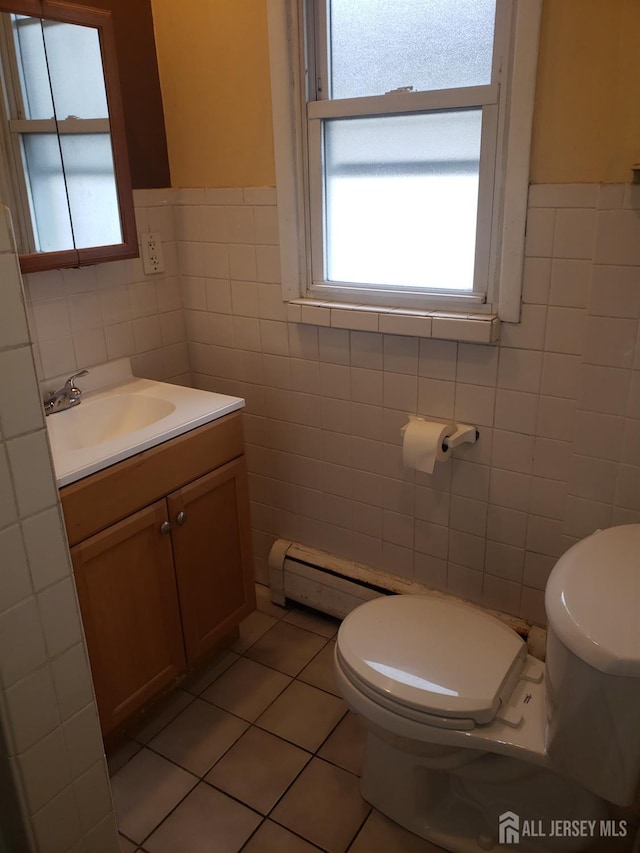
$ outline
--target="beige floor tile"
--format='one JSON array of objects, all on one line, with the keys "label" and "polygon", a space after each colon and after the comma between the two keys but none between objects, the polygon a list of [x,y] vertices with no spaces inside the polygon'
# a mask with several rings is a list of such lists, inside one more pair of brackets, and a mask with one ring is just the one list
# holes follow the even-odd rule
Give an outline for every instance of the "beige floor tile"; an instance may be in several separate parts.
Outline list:
[{"label": "beige floor tile", "polygon": [[272,818],[316,845],[334,853],[345,851],[360,828],[370,809],[360,795],[358,777],[314,757],[309,764],[273,811]]},{"label": "beige floor tile", "polygon": [[362,772],[366,740],[366,731],[360,718],[352,712],[348,712],[321,748],[318,755],[328,761],[359,776]]},{"label": "beige floor tile", "polygon": [[266,820],[259,828],[244,848],[242,853],[314,853],[320,849],[312,845],[272,821]]},{"label": "beige floor tile", "polygon": [[192,695],[182,690],[177,690],[157,705],[151,709],[147,720],[134,730],[133,736],[139,743],[146,744],[194,700]]},{"label": "beige floor tile", "polygon": [[206,776],[205,780],[262,813],[267,814],[312,756],[288,742],[252,726],[220,760]]},{"label": "beige floor tile", "polygon": [[340,695],[335,680],[334,658],[335,642],[330,642],[319,652],[301,672],[298,676],[300,680],[338,696]]},{"label": "beige floor tile", "polygon": [[326,644],[326,639],[318,635],[280,621],[246,651],[246,656],[291,676],[296,676],[303,668],[320,650]]},{"label": "beige floor tile", "polygon": [[331,638],[336,635],[340,624],[338,620],[326,615],[304,608],[290,609],[290,612],[283,617],[284,622],[297,626],[321,635],[327,638]]},{"label": "beige floor tile", "polygon": [[396,824],[380,813],[373,810],[350,849],[350,853],[440,853],[441,848],[413,834]]},{"label": "beige floor tile", "polygon": [[278,619],[282,618],[288,612],[287,608],[274,603],[271,598],[271,591],[269,587],[261,584],[255,584],[256,598],[256,602],[257,610]]},{"label": "beige floor tile", "polygon": [[271,616],[258,611],[254,611],[239,625],[239,638],[231,648],[232,651],[241,654],[267,632],[278,620]]},{"label": "beige floor tile", "polygon": [[313,752],[319,747],[346,712],[346,705],[338,698],[305,684],[294,681],[256,721],[258,726],[290,741],[303,748]]},{"label": "beige floor tile", "polygon": [[199,695],[208,687],[233,664],[238,660],[239,655],[231,651],[226,651],[217,657],[205,668],[184,684],[183,689],[188,692],[195,695]]},{"label": "beige floor tile", "polygon": [[132,843],[122,836],[120,834],[119,838],[120,848],[121,853],[133,853],[138,849],[137,845]]},{"label": "beige floor tile", "polygon": [[119,828],[124,835],[140,844],[147,836],[197,783],[197,779],[190,774],[147,749],[143,749],[112,777],[111,784]]},{"label": "beige floor tile", "polygon": [[107,751],[107,760],[109,775],[112,776],[128,763],[131,758],[141,750],[141,745],[133,740],[127,739]]},{"label": "beige floor tile", "polygon": [[244,721],[221,710],[201,699],[196,699],[148,744],[151,748],[198,776],[203,776],[245,730],[248,724]]},{"label": "beige floor tile", "polygon": [[202,693],[202,698],[252,723],[291,682],[290,677],[246,658],[241,658]]},{"label": "beige floor tile", "polygon": [[204,783],[200,783],[145,843],[145,849],[152,853],[222,853],[236,853],[254,831],[260,822],[260,816]]}]

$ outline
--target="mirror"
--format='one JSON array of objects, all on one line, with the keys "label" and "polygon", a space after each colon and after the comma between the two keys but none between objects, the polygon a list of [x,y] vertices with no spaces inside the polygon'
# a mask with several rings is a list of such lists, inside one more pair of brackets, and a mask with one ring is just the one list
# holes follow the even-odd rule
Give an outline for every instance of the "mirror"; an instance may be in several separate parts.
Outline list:
[{"label": "mirror", "polygon": [[3,88],[0,142],[2,146],[0,193],[12,211],[23,273],[133,257],[138,254],[130,177],[110,13],[56,0],[0,0],[0,70]]}]

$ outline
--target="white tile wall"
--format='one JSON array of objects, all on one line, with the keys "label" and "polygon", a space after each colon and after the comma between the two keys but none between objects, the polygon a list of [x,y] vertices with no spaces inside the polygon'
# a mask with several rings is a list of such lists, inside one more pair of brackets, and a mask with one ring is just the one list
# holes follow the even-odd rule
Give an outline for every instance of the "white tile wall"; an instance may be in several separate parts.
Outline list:
[{"label": "white tile wall", "polygon": [[[138,261],[29,277],[30,318],[41,375],[48,376],[85,366],[86,360],[132,355],[137,373],[180,381],[245,397],[258,577],[266,580],[266,556],[274,536],[287,536],[497,607],[497,603],[536,622],[544,619],[541,591],[555,556],[600,525],[640,520],[639,462],[640,390],[640,270],[637,198],[625,186],[557,185],[531,187],[521,324],[503,324],[499,345],[455,341],[454,321],[433,321],[430,338],[411,337],[410,321],[424,325],[426,318],[381,316],[377,326],[362,312],[358,330],[345,310],[296,304],[288,309],[280,302],[275,189],[218,188],[139,192],[136,197],[139,223],[162,232],[168,271],[161,277],[144,277]],[[478,445],[457,452],[465,466],[441,466],[431,478],[401,468],[399,429],[411,413],[475,422],[482,431]],[[10,524],[15,510],[0,491],[0,517]],[[15,425],[30,414],[21,407],[13,413]],[[39,578],[43,560],[29,553]]]},{"label": "white tile wall", "polygon": [[[174,204],[176,193],[171,190],[146,190],[134,192],[139,232],[153,230],[161,233],[166,267],[165,273],[151,276],[144,275],[140,259],[103,264],[98,266],[26,275],[24,283],[38,377],[42,380],[129,355],[136,375],[182,383],[190,383],[186,332],[183,313],[183,297],[179,272],[178,244],[181,250],[180,261],[184,275],[195,264],[201,277],[203,268],[202,240],[205,224],[197,208]],[[5,340],[4,330],[0,319],[0,339]],[[197,309],[204,310],[204,293]],[[205,199],[203,191],[193,197]],[[183,241],[188,233],[191,241]]]},{"label": "white tile wall", "polygon": [[[3,789],[0,817],[7,849],[59,853],[72,849],[93,851],[92,840],[99,831],[102,852],[115,853],[119,848],[100,734],[65,537],[40,402],[19,273],[6,209],[0,209],[0,265],[3,285],[0,295],[0,552],[2,556],[2,580],[0,596],[0,776]],[[56,273],[45,277],[52,297],[38,304],[49,306],[36,312],[41,329],[48,330],[44,317],[52,318],[60,326],[62,343],[71,334],[71,326],[94,322],[95,303],[90,299],[97,276],[95,269],[85,280],[73,275],[66,282]],[[75,785],[90,737],[98,745],[91,787]],[[65,739],[63,728],[70,714],[85,714],[87,734],[82,742]],[[68,303],[60,295],[68,284],[81,298],[70,320]]]},{"label": "white tile wall", "polygon": [[[277,287],[275,192],[268,190],[180,191],[178,250],[194,384],[246,396],[249,453],[258,577],[266,579],[266,555],[274,536],[286,536],[537,621],[544,621],[542,590],[554,560],[577,539],[604,524],[640,521],[640,422],[640,356],[637,343],[640,312],[640,229],[632,195],[623,186],[557,185],[531,187],[521,324],[503,324],[500,345],[457,343],[443,324],[440,338],[412,338],[405,319],[396,328],[393,316],[380,314],[380,326],[367,324],[366,313],[358,330],[343,309],[297,305],[284,314]],[[432,479],[401,468],[399,428],[411,413],[478,423],[482,437],[475,447],[460,450],[456,464],[437,469]]]}]

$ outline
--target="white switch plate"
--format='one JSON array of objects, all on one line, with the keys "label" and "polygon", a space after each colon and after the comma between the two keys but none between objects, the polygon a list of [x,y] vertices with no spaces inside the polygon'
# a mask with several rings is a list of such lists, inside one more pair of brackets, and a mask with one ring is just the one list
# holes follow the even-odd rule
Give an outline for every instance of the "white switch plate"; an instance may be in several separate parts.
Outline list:
[{"label": "white switch plate", "polygon": [[161,237],[160,232],[148,232],[141,234],[141,246],[143,266],[144,273],[148,275],[165,272],[165,265]]}]

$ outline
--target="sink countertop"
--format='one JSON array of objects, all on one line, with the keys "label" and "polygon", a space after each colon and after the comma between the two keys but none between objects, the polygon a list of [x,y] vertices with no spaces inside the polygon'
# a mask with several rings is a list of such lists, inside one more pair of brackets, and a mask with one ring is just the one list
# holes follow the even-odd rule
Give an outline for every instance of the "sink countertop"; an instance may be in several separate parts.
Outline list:
[{"label": "sink countertop", "polygon": [[90,376],[77,381],[83,392],[80,405],[48,416],[46,420],[58,487],[62,487],[168,440],[244,407],[245,401],[241,398],[150,380],[133,377],[127,359],[92,368]]}]

